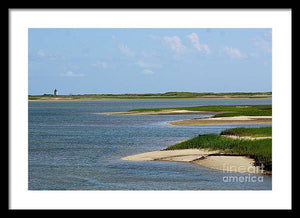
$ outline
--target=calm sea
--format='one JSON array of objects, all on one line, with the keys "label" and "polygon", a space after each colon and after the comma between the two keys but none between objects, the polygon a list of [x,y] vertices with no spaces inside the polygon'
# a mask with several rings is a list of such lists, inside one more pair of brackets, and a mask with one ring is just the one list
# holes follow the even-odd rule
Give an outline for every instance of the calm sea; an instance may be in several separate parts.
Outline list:
[{"label": "calm sea", "polygon": [[[240,126],[264,126],[262,125],[194,126],[173,126],[165,124],[171,121],[208,116],[208,114],[198,115],[150,115],[146,116],[104,115],[95,113],[125,111],[132,109],[145,108],[195,106],[205,105],[258,104],[271,104],[271,99],[209,99],[207,100],[122,100],[100,101],[70,101],[48,102],[29,102],[29,122],[28,126],[29,136],[28,159],[29,171],[28,184],[29,190],[242,190],[272,190],[272,176],[266,176],[254,175],[257,179],[247,180],[249,174],[230,173],[230,174],[188,163],[166,162],[134,162],[120,160],[124,156],[166,148],[180,140],[207,133],[219,133],[225,129]],[[228,182],[228,176],[240,179]]]}]

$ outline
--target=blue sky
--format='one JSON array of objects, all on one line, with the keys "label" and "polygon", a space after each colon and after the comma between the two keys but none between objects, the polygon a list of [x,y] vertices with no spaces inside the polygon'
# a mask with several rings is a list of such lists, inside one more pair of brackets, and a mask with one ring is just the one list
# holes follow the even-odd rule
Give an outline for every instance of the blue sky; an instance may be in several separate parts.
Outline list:
[{"label": "blue sky", "polygon": [[102,29],[29,29],[28,60],[29,94],[39,94],[52,93],[55,88],[62,94],[141,93],[158,93],[172,91],[210,92],[231,92],[240,91],[245,92],[272,91],[272,29],[266,29],[182,29]]}]

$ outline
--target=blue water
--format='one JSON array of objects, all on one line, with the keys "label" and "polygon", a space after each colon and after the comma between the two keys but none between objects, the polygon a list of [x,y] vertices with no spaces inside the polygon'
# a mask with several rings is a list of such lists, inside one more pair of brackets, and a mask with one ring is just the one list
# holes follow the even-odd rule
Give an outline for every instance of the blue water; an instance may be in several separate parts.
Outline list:
[{"label": "blue water", "polygon": [[[28,158],[29,172],[28,184],[29,190],[257,190],[272,190],[272,176],[263,176],[258,179],[246,182],[238,181],[226,182],[223,178],[230,176],[236,178],[245,177],[249,174],[230,173],[214,170],[188,163],[166,162],[145,162],[125,161],[121,160],[122,157],[134,154],[162,149],[184,139],[207,133],[219,133],[225,129],[240,126],[263,126],[261,125],[178,126],[167,125],[166,122],[206,116],[209,114],[193,115],[153,115],[143,116],[107,115],[95,113],[123,111],[140,108],[175,107],[208,105],[253,104],[271,104],[271,99],[226,99],[188,100],[128,100],[92,101],[29,102],[29,141]],[[258,178],[259,175],[252,175]]]}]

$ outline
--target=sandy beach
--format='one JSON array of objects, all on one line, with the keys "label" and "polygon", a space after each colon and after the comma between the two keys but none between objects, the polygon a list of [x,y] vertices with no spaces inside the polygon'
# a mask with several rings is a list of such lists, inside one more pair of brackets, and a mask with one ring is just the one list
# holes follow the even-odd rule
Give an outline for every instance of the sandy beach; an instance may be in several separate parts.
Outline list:
[{"label": "sandy beach", "polygon": [[150,152],[143,153],[129,156],[122,158],[122,160],[133,161],[168,161],[183,162],[195,164],[205,167],[226,172],[252,173],[256,173],[260,174],[263,173],[258,167],[254,166],[254,160],[250,158],[243,156],[238,156],[225,154],[218,151],[212,151],[201,149],[181,149],[179,150],[162,150]]},{"label": "sandy beach", "polygon": [[[133,155],[122,158],[122,160],[133,161],[171,161],[191,163],[217,170],[220,170],[226,172],[253,173],[267,173],[261,171],[259,167],[254,166],[255,161],[249,157],[229,154],[222,153],[219,151],[215,151],[199,149],[181,149],[179,150],[161,150]],[[244,116],[222,117],[214,117],[212,116],[221,112],[202,111],[180,110],[169,109],[171,110],[149,111],[138,111],[116,112],[101,113],[101,114],[112,115],[163,115],[186,114],[208,114],[212,117],[190,119],[170,122],[167,124],[172,125],[180,126],[199,125],[219,125],[242,124],[272,124],[272,116]],[[229,136],[231,135],[223,137],[240,138],[255,140],[270,138],[272,137],[247,137]]]},{"label": "sandy beach", "polygon": [[185,120],[170,122],[167,124],[179,126],[200,125],[219,125],[238,124],[272,124],[272,116],[235,116],[233,117],[216,117],[200,118]]}]

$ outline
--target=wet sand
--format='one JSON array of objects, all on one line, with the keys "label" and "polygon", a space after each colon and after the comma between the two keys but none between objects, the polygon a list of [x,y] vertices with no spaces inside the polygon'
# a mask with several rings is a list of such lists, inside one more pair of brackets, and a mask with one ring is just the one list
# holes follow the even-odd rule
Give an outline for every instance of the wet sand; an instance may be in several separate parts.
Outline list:
[{"label": "wet sand", "polygon": [[133,161],[170,161],[191,163],[199,165],[205,167],[226,172],[252,173],[256,173],[259,174],[264,173],[258,167],[254,166],[254,160],[250,158],[243,156],[230,155],[222,153],[218,151],[212,151],[201,149],[182,149],[178,150],[163,150],[143,153],[129,156],[122,158],[122,160]]}]

